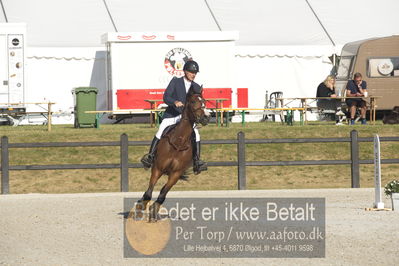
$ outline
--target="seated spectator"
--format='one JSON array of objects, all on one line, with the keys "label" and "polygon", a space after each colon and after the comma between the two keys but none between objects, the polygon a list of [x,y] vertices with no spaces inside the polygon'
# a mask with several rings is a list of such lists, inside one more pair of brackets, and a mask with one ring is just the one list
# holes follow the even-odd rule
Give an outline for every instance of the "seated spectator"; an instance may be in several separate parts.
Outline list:
[{"label": "seated spectator", "polygon": [[[316,97],[325,97],[336,98],[337,96],[335,93],[335,77],[331,75],[330,75],[321,83],[320,83],[317,89]],[[322,109],[325,110],[331,110],[335,111],[337,124],[339,124],[342,119],[338,118],[344,116],[344,114],[341,110],[341,100],[339,99],[318,99],[317,102],[317,106]]]},{"label": "seated spectator", "polygon": [[[354,80],[349,80],[346,87],[346,97],[364,97],[367,89],[367,82],[362,80],[362,75],[359,73],[354,73]],[[355,124],[355,120],[356,108],[360,108],[360,112],[361,124],[366,125],[366,113],[367,109],[366,102],[361,98],[350,98],[346,100],[347,105],[350,110],[350,124],[353,125]]]}]

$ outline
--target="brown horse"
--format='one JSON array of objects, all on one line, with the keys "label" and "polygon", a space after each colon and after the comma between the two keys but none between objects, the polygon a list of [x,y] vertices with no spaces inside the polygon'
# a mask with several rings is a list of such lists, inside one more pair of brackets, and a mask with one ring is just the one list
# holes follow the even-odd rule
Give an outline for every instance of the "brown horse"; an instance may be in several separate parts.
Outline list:
[{"label": "brown horse", "polygon": [[176,183],[183,174],[193,163],[193,152],[192,141],[194,124],[201,124],[205,126],[209,121],[209,115],[205,109],[205,101],[202,97],[202,89],[200,94],[195,94],[191,87],[186,97],[186,103],[182,112],[182,116],[180,122],[163,135],[157,147],[154,160],[151,171],[151,176],[148,189],[136,205],[136,212],[145,210],[147,205],[151,199],[154,187],[160,177],[164,174],[168,175],[168,179],[166,183],[162,188],[156,202],[150,206],[150,220],[156,220],[156,214],[158,213],[160,205],[165,201],[166,196],[169,191]]}]

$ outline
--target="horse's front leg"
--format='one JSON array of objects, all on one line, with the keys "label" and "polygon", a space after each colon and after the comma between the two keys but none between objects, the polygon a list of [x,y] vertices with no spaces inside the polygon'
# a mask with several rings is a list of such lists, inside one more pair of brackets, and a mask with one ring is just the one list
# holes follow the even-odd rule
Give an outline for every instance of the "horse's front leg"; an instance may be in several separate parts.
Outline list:
[{"label": "horse's front leg", "polygon": [[163,186],[157,199],[150,207],[149,211],[150,217],[150,221],[155,221],[157,217],[158,212],[160,208],[160,207],[165,200],[166,196],[169,191],[176,183],[179,179],[180,177],[183,173],[183,171],[179,171],[173,173],[169,175],[167,183]]},{"label": "horse's front leg", "polygon": [[152,171],[148,189],[147,190],[143,195],[141,199],[136,203],[136,209],[135,207],[136,213],[136,218],[141,219],[143,216],[143,214],[146,209],[147,205],[151,199],[152,197],[153,190],[155,186],[156,183],[162,174],[162,173],[158,168],[154,166],[152,169]]}]

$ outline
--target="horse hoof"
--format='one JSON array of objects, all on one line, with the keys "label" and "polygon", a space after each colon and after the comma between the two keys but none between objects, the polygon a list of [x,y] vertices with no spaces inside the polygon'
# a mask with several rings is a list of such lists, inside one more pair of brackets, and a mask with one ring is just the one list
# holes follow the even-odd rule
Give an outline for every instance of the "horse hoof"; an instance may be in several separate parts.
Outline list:
[{"label": "horse hoof", "polygon": [[150,210],[149,217],[148,216],[148,221],[149,223],[153,223],[157,222],[158,218],[158,213],[156,213],[152,210]]},{"label": "horse hoof", "polygon": [[151,217],[151,215],[148,222],[151,223],[156,223],[157,222],[157,218],[155,217]]},{"label": "horse hoof", "polygon": [[142,220],[144,216],[144,213],[146,209],[147,205],[149,201],[150,200],[140,200],[136,202],[135,206],[135,210],[132,218],[135,220]]},{"label": "horse hoof", "polygon": [[160,208],[160,204],[158,202],[154,202],[149,208],[149,221],[152,222],[155,220],[155,222],[158,218],[158,213]]},{"label": "horse hoof", "polygon": [[142,220],[144,216],[145,215],[141,212],[137,212],[137,210],[132,218],[137,221],[138,220]]}]

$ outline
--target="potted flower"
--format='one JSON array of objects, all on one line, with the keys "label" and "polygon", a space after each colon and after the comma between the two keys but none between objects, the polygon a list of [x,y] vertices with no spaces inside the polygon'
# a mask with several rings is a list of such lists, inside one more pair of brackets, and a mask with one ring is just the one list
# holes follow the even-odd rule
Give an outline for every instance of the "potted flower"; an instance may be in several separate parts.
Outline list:
[{"label": "potted flower", "polygon": [[399,211],[399,180],[393,180],[385,185],[384,190],[384,191],[386,195],[391,197],[392,203],[392,209],[398,211]]}]

